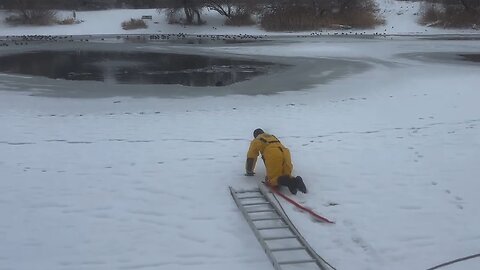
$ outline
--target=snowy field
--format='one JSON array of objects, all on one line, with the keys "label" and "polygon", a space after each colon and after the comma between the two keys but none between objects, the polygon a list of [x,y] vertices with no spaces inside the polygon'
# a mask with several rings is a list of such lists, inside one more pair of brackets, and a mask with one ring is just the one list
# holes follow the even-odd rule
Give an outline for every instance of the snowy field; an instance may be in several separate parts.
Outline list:
[{"label": "snowy field", "polygon": [[[257,178],[243,177],[246,151],[254,129],[260,127],[276,135],[291,150],[296,174],[304,178],[310,193],[291,196],[333,221],[335,225],[316,223],[287,204],[283,205],[291,219],[312,247],[336,269],[387,270],[426,269],[450,260],[480,253],[479,183],[480,171],[480,91],[480,63],[463,60],[458,54],[480,54],[479,40],[440,40],[406,37],[359,39],[325,37],[308,39],[277,37],[272,42],[206,46],[153,43],[127,45],[142,50],[257,58],[296,64],[291,69],[229,86],[202,89],[177,86],[157,86],[162,90],[180,91],[181,95],[150,94],[153,86],[132,85],[117,86],[120,94],[115,95],[116,86],[102,82],[77,83],[22,75],[0,74],[0,259],[0,270],[59,269],[189,269],[194,270],[247,269],[270,270],[272,266],[229,194],[228,185],[242,190],[255,187],[264,174],[262,164],[258,163]],[[479,257],[441,269],[456,270],[480,269]],[[31,27],[26,29],[1,28],[1,35],[48,32]],[[0,48],[0,55],[36,48],[30,45],[17,48]],[[243,91],[252,87],[265,94],[258,95]],[[333,69],[330,63],[344,63],[345,69]],[[62,89],[75,91],[76,95],[60,95]],[[297,88],[287,81],[309,82]]]}]

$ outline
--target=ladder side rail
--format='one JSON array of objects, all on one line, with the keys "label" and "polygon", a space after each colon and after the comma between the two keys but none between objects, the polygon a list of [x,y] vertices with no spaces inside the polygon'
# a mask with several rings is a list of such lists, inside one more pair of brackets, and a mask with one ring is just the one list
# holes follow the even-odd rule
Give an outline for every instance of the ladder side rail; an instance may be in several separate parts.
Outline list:
[{"label": "ladder side rail", "polygon": [[263,238],[248,214],[246,210],[241,203],[236,194],[236,191],[231,187],[229,187],[230,191],[231,194],[238,208],[239,208],[250,227],[254,233],[257,239],[260,243],[262,247],[272,263],[275,270],[281,270],[281,267],[279,263],[271,251],[267,244],[263,239]]},{"label": "ladder side rail", "polygon": [[304,246],[306,251],[310,256],[316,260],[316,264],[318,265],[321,270],[328,270],[328,268],[324,265],[323,260],[313,249],[299,232],[290,220],[282,210],[280,210],[278,206],[271,199],[268,195],[268,192],[271,192],[266,190],[266,186],[262,183],[259,183],[259,188],[261,193],[265,196],[266,200],[270,203],[275,210],[278,215],[282,217],[283,221],[287,224],[292,233],[297,236],[297,240]]}]

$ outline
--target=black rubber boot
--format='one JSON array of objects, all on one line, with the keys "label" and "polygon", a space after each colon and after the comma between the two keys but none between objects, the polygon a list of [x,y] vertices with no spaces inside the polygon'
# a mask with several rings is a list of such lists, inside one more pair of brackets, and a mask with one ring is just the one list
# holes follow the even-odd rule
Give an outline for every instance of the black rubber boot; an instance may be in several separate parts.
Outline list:
[{"label": "black rubber boot", "polygon": [[298,176],[293,180],[295,180],[297,188],[303,193],[307,193],[307,189],[304,183],[302,178],[299,176]]},{"label": "black rubber boot", "polygon": [[296,179],[290,177],[286,175],[282,176],[281,175],[278,179],[278,183],[279,185],[288,187],[289,191],[293,194],[295,195],[297,192],[297,181],[293,181]]}]

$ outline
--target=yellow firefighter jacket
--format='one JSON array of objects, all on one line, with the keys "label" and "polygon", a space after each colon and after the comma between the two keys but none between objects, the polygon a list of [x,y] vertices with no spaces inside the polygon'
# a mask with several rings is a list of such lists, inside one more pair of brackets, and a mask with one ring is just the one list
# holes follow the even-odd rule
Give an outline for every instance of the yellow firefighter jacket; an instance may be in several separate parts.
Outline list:
[{"label": "yellow firefighter jacket", "polygon": [[251,142],[247,155],[247,159],[253,159],[253,164],[252,168],[248,168],[248,161],[247,164],[247,171],[251,170],[253,173],[258,155],[261,154],[265,164],[268,184],[274,186],[278,186],[278,177],[284,175],[292,176],[291,175],[293,168],[290,152],[274,135],[264,133],[259,135],[253,140]]}]

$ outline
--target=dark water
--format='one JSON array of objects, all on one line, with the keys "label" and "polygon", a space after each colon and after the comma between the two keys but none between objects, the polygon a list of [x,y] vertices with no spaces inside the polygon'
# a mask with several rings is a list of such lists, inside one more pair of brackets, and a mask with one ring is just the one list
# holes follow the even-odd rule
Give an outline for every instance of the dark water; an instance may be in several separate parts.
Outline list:
[{"label": "dark water", "polygon": [[465,59],[463,60],[474,62],[480,62],[480,54],[461,54],[463,55],[459,55]]},{"label": "dark water", "polygon": [[104,81],[122,84],[178,84],[188,86],[223,86],[246,80],[267,73],[280,65],[271,63],[193,55],[171,54],[165,53],[106,51],[39,51],[0,56],[0,72],[15,74],[21,74],[43,76],[54,79],[77,80]]},{"label": "dark water", "polygon": [[449,41],[456,40],[466,40],[470,41],[475,40],[480,40],[480,35],[441,35],[439,36],[432,36],[420,37],[420,39],[435,40],[445,40]]},{"label": "dark water", "polygon": [[445,63],[458,64],[460,63],[472,65],[478,65],[480,62],[480,54],[476,53],[470,53],[468,52],[464,53],[446,52],[418,52],[414,53],[402,53],[396,55],[404,58],[424,62],[441,63]]}]

